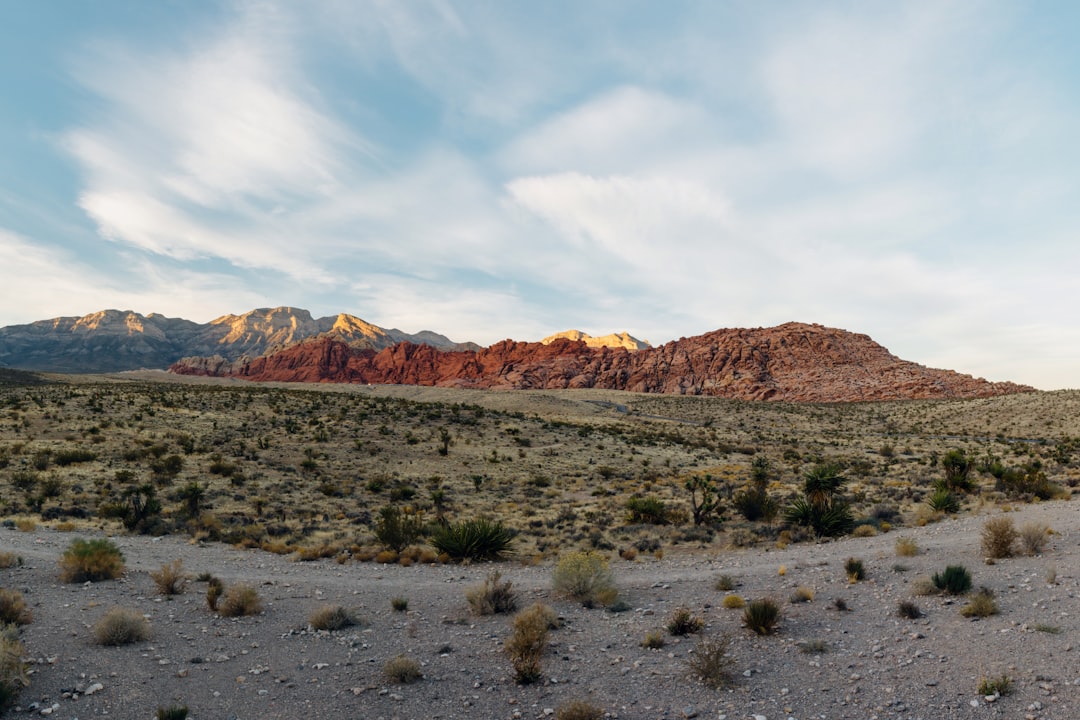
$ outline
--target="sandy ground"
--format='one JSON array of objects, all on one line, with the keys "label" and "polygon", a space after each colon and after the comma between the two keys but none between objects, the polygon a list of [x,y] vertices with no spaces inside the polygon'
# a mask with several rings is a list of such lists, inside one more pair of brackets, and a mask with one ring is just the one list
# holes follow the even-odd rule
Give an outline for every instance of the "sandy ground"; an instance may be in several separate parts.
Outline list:
[{"label": "sandy ground", "polygon": [[[508,616],[470,616],[464,591],[482,581],[494,567],[303,563],[258,551],[189,543],[183,538],[116,537],[129,569],[122,580],[82,585],[60,584],[57,561],[74,534],[0,528],[0,549],[21,555],[24,565],[0,571],[0,586],[21,591],[33,609],[34,621],[21,633],[32,663],[31,683],[9,715],[46,714],[61,718],[154,718],[158,706],[188,705],[191,718],[544,718],[572,699],[585,699],[615,718],[965,718],[1080,718],[1080,651],[1074,647],[1080,625],[1080,514],[1074,502],[1026,505],[1009,514],[1018,525],[1043,521],[1055,531],[1044,553],[985,564],[979,538],[982,524],[999,510],[869,537],[767,550],[708,550],[611,562],[628,611],[617,613],[583,607],[551,593],[551,565],[527,566],[507,561],[496,566],[520,593],[519,608],[539,600],[552,605],[565,621],[553,634],[540,683],[517,686],[502,644],[510,632]],[[731,635],[733,685],[715,692],[688,676],[686,661],[698,639],[668,637],[663,649],[646,649],[640,644],[649,631],[664,628],[673,610],[684,605],[707,622],[703,636]],[[263,615],[239,619],[223,619],[207,610],[204,583],[194,582],[174,600],[158,595],[148,572],[179,557],[190,573],[211,572],[226,582],[255,584],[266,606]],[[976,584],[994,590],[1001,613],[979,621],[960,616],[961,599],[911,594],[919,577],[941,570],[950,563],[969,567]],[[730,574],[743,598],[773,597],[784,607],[778,634],[759,638],[741,626],[741,611],[723,608],[715,580]],[[108,649],[94,644],[90,627],[110,606],[134,608],[148,616],[155,632],[151,641]],[[309,613],[328,602],[356,609],[366,625],[330,633],[306,629]],[[385,662],[403,653],[421,662],[424,678],[410,685],[392,684],[382,675]],[[981,677],[1005,674],[1014,682],[1011,695],[987,698],[976,693]],[[849,585],[842,565],[851,556],[865,560],[867,580]],[[915,557],[897,558],[893,545],[899,536],[915,539],[922,551]],[[897,602],[913,598],[925,615],[919,620],[898,618]],[[792,605],[787,599],[799,585],[814,589],[814,601]],[[803,652],[806,641],[822,641],[824,653]],[[407,612],[393,611],[393,598],[408,599]],[[834,608],[836,597],[848,604],[847,612]]]}]

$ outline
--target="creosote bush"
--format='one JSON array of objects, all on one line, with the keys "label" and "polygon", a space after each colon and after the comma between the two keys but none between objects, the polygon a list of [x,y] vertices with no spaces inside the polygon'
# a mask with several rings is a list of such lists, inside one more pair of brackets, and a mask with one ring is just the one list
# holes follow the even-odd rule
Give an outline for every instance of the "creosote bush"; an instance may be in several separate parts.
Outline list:
[{"label": "creosote bush", "polygon": [[240,617],[257,615],[263,611],[262,603],[255,588],[242,583],[238,583],[227,588],[219,603],[219,613],[225,617]]},{"label": "creosote bush", "polygon": [[511,634],[504,645],[515,672],[515,679],[520,684],[529,684],[538,680],[541,675],[541,659],[546,649],[549,633],[557,622],[557,617],[551,607],[538,603],[519,613],[513,620]]},{"label": "creosote bush", "polygon": [[0,588],[0,625],[23,625],[31,623],[33,618],[31,611],[27,608],[22,594],[17,591]]},{"label": "creosote bush", "polygon": [[151,571],[150,575],[160,593],[166,596],[171,596],[183,593],[189,579],[183,570],[182,560],[178,559],[170,563],[163,564],[158,571]]},{"label": "creosote bush", "polygon": [[618,594],[614,584],[613,574],[609,567],[607,558],[599,553],[591,551],[569,553],[560,558],[553,574],[554,589],[590,608],[596,605],[612,605],[617,599]]},{"label": "creosote bush", "polygon": [[1041,553],[1045,546],[1050,532],[1050,528],[1046,524],[1037,522],[1029,522],[1020,527],[1019,533],[1019,537],[1025,553],[1029,555],[1037,555]]},{"label": "creosote bush", "polygon": [[309,623],[314,630],[333,631],[357,625],[357,619],[353,613],[341,605],[327,605],[317,608],[309,617]]},{"label": "creosote bush", "polygon": [[420,664],[415,660],[404,655],[400,655],[386,662],[383,669],[384,674],[389,681],[401,684],[408,684],[416,681],[422,678],[422,673]]},{"label": "creosote bush", "polygon": [[120,646],[148,640],[151,634],[150,624],[142,614],[135,610],[119,607],[114,607],[108,611],[93,625],[93,633],[96,643],[107,646]]},{"label": "creosote bush", "polygon": [[1013,554],[1012,547],[1018,535],[1011,517],[998,516],[989,520],[984,524],[981,533],[982,548],[987,557],[996,559],[1009,557]]},{"label": "creosote bush", "polygon": [[579,700],[572,700],[556,708],[555,714],[556,720],[601,720],[605,714],[603,710],[585,701]]},{"label": "creosote bush", "polygon": [[501,581],[501,573],[496,571],[490,574],[485,580],[483,584],[469,588],[466,592],[466,598],[473,612],[480,616],[513,612],[516,608],[517,602],[517,594],[513,591],[511,581]]},{"label": "creosote bush", "polygon": [[700,632],[704,626],[704,621],[697,617],[688,608],[680,607],[674,610],[667,625],[667,629],[670,634],[674,636],[684,636]]},{"label": "creosote bush", "polygon": [[953,595],[961,595],[966,593],[972,588],[972,578],[970,572],[963,566],[946,566],[942,573],[935,573],[931,578],[933,586],[938,590]]},{"label": "creosote bush", "polygon": [[691,677],[701,682],[712,689],[721,689],[733,683],[731,670],[734,660],[729,654],[731,638],[726,633],[714,637],[701,639],[686,659],[688,670]]},{"label": "creosote bush", "polygon": [[118,578],[123,574],[125,567],[122,553],[110,540],[103,538],[88,540],[79,538],[72,541],[60,559],[61,577],[64,582],[72,583],[93,582]]},{"label": "creosote bush", "polygon": [[763,598],[750,602],[744,610],[743,619],[744,626],[759,635],[765,636],[774,634],[780,616],[780,607],[775,601],[769,598]]}]

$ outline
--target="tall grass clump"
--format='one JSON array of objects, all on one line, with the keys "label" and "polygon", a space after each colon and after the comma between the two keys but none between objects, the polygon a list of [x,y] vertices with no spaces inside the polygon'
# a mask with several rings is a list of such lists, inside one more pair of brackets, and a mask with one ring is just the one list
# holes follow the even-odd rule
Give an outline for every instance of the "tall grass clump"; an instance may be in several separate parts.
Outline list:
[{"label": "tall grass clump", "polygon": [[110,540],[103,538],[88,540],[79,538],[72,541],[60,559],[61,577],[64,582],[71,583],[94,582],[118,578],[123,574],[125,567],[122,553]]},{"label": "tall grass clump", "polygon": [[533,683],[541,677],[541,659],[547,647],[549,632],[557,622],[557,618],[552,610],[545,605],[538,603],[517,614],[513,621],[511,634],[504,646],[510,658],[515,674],[516,682],[523,685]]},{"label": "tall grass clump", "polygon": [[898,537],[894,545],[896,555],[902,557],[912,557],[917,555],[919,551],[918,543],[910,537]]},{"label": "tall grass clump", "polygon": [[383,668],[384,674],[390,681],[401,684],[408,684],[417,681],[423,677],[420,664],[415,660],[404,655],[399,655],[386,663]]},{"label": "tall grass clump", "polygon": [[683,607],[679,607],[674,610],[667,625],[667,629],[670,634],[674,636],[685,636],[698,633],[704,628],[704,621],[700,618],[696,616],[687,608]]},{"label": "tall grass clump", "polygon": [[182,560],[178,559],[170,563],[163,563],[158,571],[151,571],[150,576],[161,594],[167,596],[182,594],[189,580],[188,575],[184,573]]},{"label": "tall grass clump", "polygon": [[961,616],[968,617],[982,618],[998,614],[999,609],[994,598],[994,594],[990,589],[983,587],[973,594],[968,602],[961,610]]},{"label": "tall grass clump", "polygon": [[934,574],[931,579],[933,586],[938,590],[953,595],[961,595],[967,593],[972,588],[972,577],[969,571],[962,565],[947,566],[943,572]]},{"label": "tall grass clump", "polygon": [[225,617],[233,617],[252,616],[261,613],[263,609],[262,603],[255,588],[241,583],[227,587],[218,605],[219,614]]},{"label": "tall grass clump", "polygon": [[981,540],[982,548],[987,557],[996,559],[1010,557],[1013,553],[1013,545],[1018,536],[1012,518],[1000,516],[988,520],[983,526],[981,533]]},{"label": "tall grass clump", "polygon": [[556,720],[601,720],[604,716],[604,711],[588,702],[580,700],[572,700],[556,708],[555,716]]},{"label": "tall grass clump", "polygon": [[435,549],[457,561],[468,560],[501,560],[512,554],[512,546],[516,533],[499,522],[483,518],[478,518],[439,526],[432,532],[429,542]]},{"label": "tall grass clump", "polygon": [[1019,534],[1019,538],[1025,553],[1029,555],[1037,555],[1041,553],[1047,542],[1050,531],[1050,529],[1046,524],[1037,522],[1029,522],[1020,527]]},{"label": "tall grass clump", "polygon": [[108,646],[120,646],[148,640],[151,635],[150,624],[142,614],[137,611],[120,607],[114,607],[101,617],[93,627],[93,635],[98,644]]},{"label": "tall grass clump", "polygon": [[500,572],[493,572],[485,580],[483,584],[471,588],[466,591],[466,598],[473,612],[480,616],[513,612],[517,605],[517,593],[513,591],[511,581],[502,581]]},{"label": "tall grass clump", "polygon": [[21,592],[0,588],[0,625],[23,625],[31,623],[33,619],[32,613],[27,607]]},{"label": "tall grass clump", "polygon": [[157,720],[184,720],[188,717],[189,711],[188,706],[173,705],[167,707],[163,706],[159,706],[156,713]]},{"label": "tall grass clump", "polygon": [[570,598],[581,602],[587,607],[612,605],[617,599],[618,593],[614,583],[614,578],[606,557],[594,551],[579,551],[568,553],[560,558],[553,573],[554,589]]},{"label": "tall grass clump", "polygon": [[773,600],[769,598],[763,598],[749,602],[744,611],[743,618],[743,625],[758,635],[766,636],[774,633],[780,617],[780,606]]},{"label": "tall grass clump", "polygon": [[343,629],[357,624],[356,615],[341,605],[326,605],[318,608],[309,616],[309,624],[314,630],[331,631]]}]

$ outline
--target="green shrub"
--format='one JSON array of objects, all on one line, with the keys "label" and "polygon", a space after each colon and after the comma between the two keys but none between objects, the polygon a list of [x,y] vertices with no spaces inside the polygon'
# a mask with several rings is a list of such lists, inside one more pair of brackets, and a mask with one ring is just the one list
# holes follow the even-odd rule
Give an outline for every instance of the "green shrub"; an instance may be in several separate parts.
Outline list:
[{"label": "green shrub", "polygon": [[898,603],[897,613],[899,617],[906,619],[917,619],[922,617],[922,612],[916,603],[908,600],[903,600]]},{"label": "green shrub", "polygon": [[501,573],[493,572],[485,580],[483,584],[466,590],[466,598],[473,612],[480,616],[512,612],[516,609],[517,601],[517,595],[512,589],[512,583],[508,581],[501,581]]},{"label": "green shrub", "polygon": [[186,720],[189,710],[187,706],[181,706],[174,705],[167,707],[159,706],[156,714],[157,720]]},{"label": "green shrub", "polygon": [[736,586],[736,581],[732,576],[725,574],[721,574],[715,581],[713,586],[715,590],[725,592],[731,592]]},{"label": "green shrub", "polygon": [[947,566],[942,573],[935,573],[931,579],[934,587],[943,592],[954,595],[959,595],[967,593],[972,588],[972,577],[969,571],[963,566]]},{"label": "green shrub", "polygon": [[660,498],[653,496],[645,497],[632,497],[627,500],[625,505],[628,512],[627,522],[631,524],[641,524],[664,525],[669,523],[669,511],[666,505]]},{"label": "green shrub", "polygon": [[88,450],[82,449],[60,450],[52,457],[53,462],[59,466],[68,466],[73,464],[92,461],[96,459],[98,455]]},{"label": "green shrub", "polygon": [[516,681],[520,684],[529,684],[539,679],[541,675],[541,659],[546,649],[549,633],[552,627],[552,617],[554,613],[547,606],[537,603],[518,614],[513,621],[511,634],[504,645],[515,672]]},{"label": "green shrub", "polygon": [[984,524],[981,533],[981,540],[982,548],[987,557],[998,559],[1012,556],[1012,547],[1018,536],[1012,519],[1004,516],[999,516],[990,519]]},{"label": "green shrub", "polygon": [[865,571],[864,562],[860,559],[852,557],[845,561],[844,569],[849,582],[854,583],[865,579]]},{"label": "green shrub", "polygon": [[670,619],[667,625],[667,629],[670,634],[674,636],[684,636],[700,632],[704,626],[704,621],[697,617],[688,608],[680,607],[674,610]]},{"label": "green shrub", "polygon": [[262,603],[255,588],[245,584],[240,583],[228,587],[221,599],[219,605],[219,613],[225,617],[240,617],[257,615],[263,611]]},{"label": "green shrub", "polygon": [[403,613],[408,610],[409,602],[407,598],[401,597],[396,597],[391,599],[391,606],[394,611]]},{"label": "green shrub", "polygon": [[987,696],[1003,696],[1011,694],[1012,690],[1012,680],[1007,675],[1003,674],[996,678],[989,678],[984,676],[980,680],[977,691],[980,695]]},{"label": "green shrub", "polygon": [[746,606],[743,616],[744,626],[751,630],[756,634],[764,636],[773,634],[780,617],[780,606],[770,598],[762,598],[751,602]]},{"label": "green shrub", "polygon": [[110,540],[103,538],[88,540],[79,538],[72,541],[60,559],[61,577],[64,582],[72,583],[93,582],[118,578],[123,574],[125,567],[122,553]]},{"label": "green shrub", "polygon": [[386,663],[383,668],[384,674],[390,681],[401,684],[408,684],[417,681],[423,677],[420,664],[415,660],[404,655],[399,655]]},{"label": "green shrub", "polygon": [[702,638],[688,656],[686,660],[688,670],[690,675],[712,689],[719,689],[729,686],[732,682],[731,668],[735,660],[729,655],[730,637],[725,634],[710,638]]},{"label": "green shrub", "polygon": [[948,488],[938,488],[928,498],[927,503],[932,510],[948,514],[954,514],[960,511],[960,501]]},{"label": "green shrub", "polygon": [[439,526],[431,533],[430,544],[441,553],[445,553],[455,560],[500,560],[511,554],[515,533],[501,523],[484,518],[480,518]]},{"label": "green shrub", "polygon": [[31,623],[33,618],[31,611],[27,608],[21,592],[0,588],[0,625],[23,625]]},{"label": "green shrub", "polygon": [[314,630],[334,631],[355,625],[357,620],[354,614],[341,605],[325,605],[313,611],[309,618],[309,623]]},{"label": "green shrub", "polygon": [[423,523],[422,516],[418,513],[409,513],[403,512],[394,506],[385,506],[380,510],[374,533],[377,540],[387,548],[399,553],[414,542],[420,535],[423,529]]},{"label": "green shrub", "polygon": [[560,558],[553,574],[553,582],[555,590],[573,599],[582,602],[587,608],[597,604],[610,605],[618,598],[612,572],[609,567],[607,557],[592,551],[568,553]]},{"label": "green shrub", "polygon": [[151,634],[150,624],[142,614],[134,610],[118,607],[114,607],[105,613],[93,627],[93,635],[98,644],[109,646],[119,646],[148,640]]}]

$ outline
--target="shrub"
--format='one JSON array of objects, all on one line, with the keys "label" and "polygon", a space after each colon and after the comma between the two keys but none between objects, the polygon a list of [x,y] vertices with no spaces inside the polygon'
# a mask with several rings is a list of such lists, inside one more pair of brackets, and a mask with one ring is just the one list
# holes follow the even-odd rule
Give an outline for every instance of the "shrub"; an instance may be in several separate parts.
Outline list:
[{"label": "shrub", "polygon": [[219,603],[219,613],[225,617],[238,617],[258,615],[263,609],[262,603],[255,588],[245,584],[240,583],[231,586],[226,590]]},{"label": "shrub", "polygon": [[163,595],[170,596],[182,594],[190,578],[183,571],[182,560],[178,559],[170,563],[163,564],[158,571],[149,573],[158,590]]},{"label": "shrub", "polygon": [[422,516],[418,513],[403,512],[394,506],[385,506],[380,510],[374,533],[377,540],[389,550],[400,552],[415,541],[419,536],[423,528]]},{"label": "shrub", "polygon": [[654,496],[632,497],[625,502],[628,513],[627,521],[631,524],[641,524],[664,525],[670,523],[669,510],[664,502],[660,498]]},{"label": "shrub", "polygon": [[993,592],[987,588],[983,587],[980,590],[973,594],[970,600],[961,610],[961,614],[965,617],[975,617],[982,618],[998,614],[999,610],[995,601]]},{"label": "shrub", "polygon": [[500,560],[511,554],[515,533],[501,523],[484,518],[479,518],[441,526],[434,530],[430,539],[431,545],[437,550],[455,560]]},{"label": "shrub", "polygon": [[309,617],[309,625],[316,630],[335,631],[358,624],[354,614],[341,605],[326,605],[316,609]]},{"label": "shrub", "polygon": [[27,667],[22,658],[25,653],[25,648],[14,632],[5,629],[0,635],[0,713],[14,705],[20,690],[29,685]]},{"label": "shrub", "polygon": [[515,679],[520,684],[529,684],[539,679],[541,674],[541,659],[546,649],[548,637],[551,627],[551,617],[555,614],[548,607],[538,603],[521,612],[514,618],[511,635],[507,640],[505,646],[515,672]]},{"label": "shrub", "polygon": [[480,616],[513,612],[517,604],[517,595],[512,589],[512,583],[508,581],[501,581],[501,573],[493,572],[485,580],[483,584],[466,590],[466,598],[473,612]]},{"label": "shrub", "polygon": [[416,681],[422,678],[422,674],[420,664],[415,660],[404,655],[399,655],[386,663],[383,668],[384,674],[391,682],[402,684],[408,684]]},{"label": "shrub", "polygon": [[948,488],[938,488],[927,498],[927,503],[932,510],[943,513],[952,514],[959,512],[960,508],[960,501]]},{"label": "shrub", "polygon": [[33,619],[31,611],[27,608],[21,592],[0,588],[0,624],[23,625],[31,623]]},{"label": "shrub", "polygon": [[785,513],[786,520],[792,524],[811,527],[817,535],[831,537],[849,533],[854,525],[854,519],[849,504],[836,497],[848,480],[842,476],[840,466],[834,463],[817,464],[804,474],[803,497],[794,500]]},{"label": "shrub", "polygon": [[744,611],[743,618],[744,626],[761,636],[773,634],[780,617],[780,606],[770,598],[762,598],[749,603]]},{"label": "shrub", "polygon": [[1012,691],[1012,680],[1007,675],[1003,674],[996,678],[989,678],[984,676],[980,680],[977,691],[980,695],[987,696],[1002,696],[1009,695]]},{"label": "shrub", "polygon": [[903,600],[898,603],[897,613],[899,617],[906,619],[917,619],[922,617],[922,613],[917,604],[912,601],[907,600]]},{"label": "shrub", "polygon": [[181,706],[174,705],[167,707],[159,706],[156,715],[157,720],[186,720],[189,710],[187,706]]},{"label": "shrub", "polygon": [[22,564],[22,559],[14,553],[8,552],[0,552],[0,569],[5,569],[17,566]]},{"label": "shrub", "polygon": [[684,636],[700,632],[704,626],[704,621],[692,613],[688,608],[681,607],[675,609],[667,625],[667,629],[670,634],[674,636]]},{"label": "shrub", "polygon": [[125,567],[122,554],[115,544],[107,539],[102,538],[87,540],[81,538],[72,541],[59,560],[62,581],[70,583],[95,582],[120,577],[124,571]]},{"label": "shrub", "polygon": [[1036,555],[1041,553],[1044,548],[1047,541],[1050,529],[1046,524],[1035,522],[1030,522],[1023,525],[1019,531],[1019,538],[1026,554],[1031,555]]},{"label": "shrub", "polygon": [[828,645],[823,639],[817,638],[801,642],[798,645],[799,649],[804,653],[809,654],[822,654],[828,651]]},{"label": "shrub", "polygon": [[582,602],[587,608],[598,604],[612,604],[617,598],[617,592],[607,558],[601,554],[591,551],[569,553],[560,558],[553,574],[553,583],[555,590],[573,599]]},{"label": "shrub", "polygon": [[98,644],[109,646],[119,646],[148,640],[151,634],[150,624],[142,614],[134,610],[118,607],[114,607],[105,613],[93,626],[93,635]]},{"label": "shrub", "polygon": [[746,607],[746,602],[740,595],[734,594],[730,594],[725,596],[722,602],[722,607],[729,609],[740,609]]},{"label": "shrub", "polygon": [[555,714],[556,720],[601,720],[604,716],[603,710],[587,702],[580,700],[572,700],[558,707]]},{"label": "shrub", "polygon": [[852,557],[845,561],[844,569],[849,582],[854,583],[865,579],[865,571],[864,562],[860,559]]},{"label": "shrub", "polygon": [[997,559],[1012,556],[1012,547],[1018,535],[1013,522],[1009,517],[1000,516],[988,520],[983,526],[981,533],[982,548],[988,557]]},{"label": "shrub", "polygon": [[657,630],[653,630],[648,632],[641,644],[644,647],[648,649],[657,649],[662,648],[666,644],[663,633]]},{"label": "shrub", "polygon": [[219,579],[211,576],[207,579],[208,585],[206,596],[207,604],[210,610],[216,612],[218,609],[219,600],[224,590],[223,582]]},{"label": "shrub", "polygon": [[729,592],[735,588],[736,582],[732,576],[725,574],[718,577],[714,583],[714,589],[718,591]]},{"label": "shrub", "polygon": [[934,587],[941,591],[954,595],[959,595],[967,593],[972,588],[972,578],[970,572],[963,566],[947,566],[942,573],[935,573],[931,579]]},{"label": "shrub", "polygon": [[796,604],[808,602],[812,602],[815,596],[813,588],[803,586],[799,586],[792,594],[789,599],[792,604]]},{"label": "shrub", "polygon": [[916,556],[919,552],[919,548],[916,541],[908,537],[901,537],[896,540],[894,547],[897,556],[906,557]]},{"label": "shrub", "polygon": [[836,597],[838,598],[834,598],[832,606],[836,610],[840,612],[845,612],[849,610],[846,600],[841,597]]},{"label": "shrub", "polygon": [[688,670],[690,675],[712,689],[719,689],[730,685],[732,681],[731,668],[734,661],[729,654],[730,638],[726,633],[712,638],[702,638],[686,659]]},{"label": "shrub", "polygon": [[391,600],[391,607],[396,612],[405,612],[408,610],[409,602],[407,598],[401,597],[396,597]]},{"label": "shrub", "polygon": [[878,535],[878,530],[872,523],[865,523],[855,527],[851,535],[858,538],[871,537]]}]

